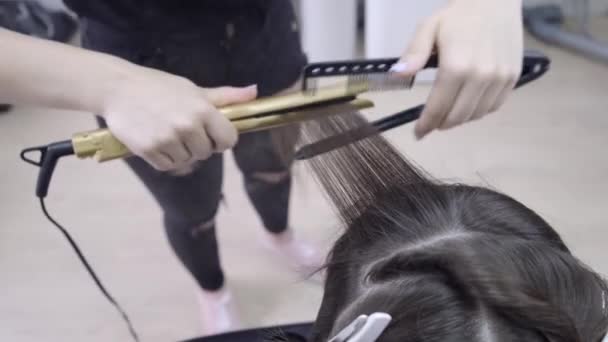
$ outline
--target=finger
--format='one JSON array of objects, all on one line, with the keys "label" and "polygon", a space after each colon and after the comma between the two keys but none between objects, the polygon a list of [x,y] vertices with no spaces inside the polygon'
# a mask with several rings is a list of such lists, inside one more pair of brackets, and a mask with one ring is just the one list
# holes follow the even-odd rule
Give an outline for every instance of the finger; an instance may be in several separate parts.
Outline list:
[{"label": "finger", "polygon": [[178,167],[174,168],[170,170],[171,175],[176,176],[185,176],[192,173],[195,169],[196,165],[195,163],[189,163],[191,164],[182,165]]},{"label": "finger", "polygon": [[513,90],[517,81],[517,78],[514,73],[501,73],[496,80],[486,91],[476,111],[471,120],[477,120],[488,114],[495,112],[503,105],[509,95]]},{"label": "finger", "polygon": [[424,110],[416,124],[415,130],[415,134],[418,140],[422,138],[433,130],[440,126],[446,116],[452,108],[461,89],[464,83],[463,77],[457,72],[452,71],[451,69],[443,70],[439,69],[436,83],[432,90]]},{"label": "finger", "polygon": [[[120,141],[129,141],[128,145],[126,145],[133,155],[140,158],[155,169],[159,171],[166,171],[172,168],[174,161],[167,155],[161,152],[160,148],[160,144],[150,144],[149,139],[143,142],[135,140],[130,142],[127,137]],[[117,138],[121,139],[120,133],[115,133]]]},{"label": "finger", "polygon": [[200,130],[193,130],[186,133],[183,136],[185,146],[191,154],[193,160],[204,160],[208,159],[211,155],[213,150],[211,142],[205,131],[202,126]]},{"label": "finger", "polygon": [[149,164],[154,168],[159,171],[169,171],[174,167],[174,163],[169,156],[159,152],[151,152],[147,153],[142,153],[141,156],[142,159]]},{"label": "finger", "polygon": [[192,153],[187,149],[183,142],[179,139],[175,139],[167,143],[162,147],[161,151],[169,157],[176,165],[180,165],[190,161],[192,157]]},{"label": "finger", "polygon": [[231,148],[235,145],[238,139],[238,134],[235,127],[225,116],[218,112],[217,115],[210,115],[208,120],[206,121],[205,128],[214,151],[219,153]]},{"label": "finger", "polygon": [[422,22],[418,27],[411,42],[405,52],[400,59],[391,69],[392,72],[402,76],[412,76],[419,71],[424,68],[432,52],[434,47],[438,24],[438,20],[437,16],[433,16]]},{"label": "finger", "polygon": [[475,112],[471,117],[470,120],[476,120],[480,119],[484,116],[494,111],[495,105],[500,95],[505,88],[504,84],[497,83],[499,84],[492,84],[485,92]]},{"label": "finger", "polygon": [[212,104],[217,107],[225,106],[231,104],[251,101],[257,97],[257,85],[253,85],[246,87],[229,87],[207,88],[201,88],[204,97]]},{"label": "finger", "polygon": [[439,128],[444,130],[449,129],[469,121],[475,114],[478,106],[483,99],[482,97],[486,91],[491,85],[491,72],[477,72],[476,75],[467,81],[465,83],[457,97],[453,107],[449,113],[444,119]]},{"label": "finger", "polygon": [[509,97],[514,91],[518,80],[518,78],[515,74],[515,76],[511,76],[505,87],[498,97],[494,105],[494,107],[493,105],[489,111],[494,112],[501,108]]}]

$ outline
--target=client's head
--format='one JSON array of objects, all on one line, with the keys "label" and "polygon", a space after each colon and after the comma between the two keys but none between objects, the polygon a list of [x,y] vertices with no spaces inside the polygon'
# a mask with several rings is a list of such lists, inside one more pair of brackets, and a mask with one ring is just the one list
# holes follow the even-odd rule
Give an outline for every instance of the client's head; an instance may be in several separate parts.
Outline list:
[{"label": "client's head", "polygon": [[[387,197],[381,198],[351,225],[335,245],[329,260],[323,307],[319,315],[317,341],[326,341],[360,315],[381,312],[389,313],[394,318],[378,341],[422,342],[461,341],[528,341],[575,342],[600,341],[608,328],[604,294],[607,289],[604,282],[572,256],[553,229],[532,211],[510,198],[489,190],[469,186],[412,184],[403,188],[395,188]],[[411,193],[432,195],[412,200]]]},{"label": "client's head", "polygon": [[[554,229],[530,209],[510,197],[488,189],[463,185],[443,184],[423,174],[398,153],[384,140],[378,137],[361,142],[312,161],[313,170],[344,222],[345,231],[335,244],[328,258],[324,296],[315,324],[313,341],[327,341],[360,315],[384,312],[393,316],[391,321],[377,342],[517,341],[543,342],[600,342],[608,330],[607,285],[602,279],[573,256]],[[342,130],[352,121],[336,118],[312,127],[313,131],[329,134]]]}]

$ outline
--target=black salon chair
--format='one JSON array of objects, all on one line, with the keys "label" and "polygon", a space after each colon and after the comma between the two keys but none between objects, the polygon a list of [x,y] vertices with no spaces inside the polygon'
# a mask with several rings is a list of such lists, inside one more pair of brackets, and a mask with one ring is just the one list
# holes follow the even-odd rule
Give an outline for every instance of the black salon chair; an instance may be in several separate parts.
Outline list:
[{"label": "black salon chair", "polygon": [[181,342],[268,342],[268,338],[275,332],[280,331],[282,335],[287,336],[289,341],[306,342],[312,328],[312,323],[300,323],[302,324],[297,324],[260,328],[239,331],[213,336],[198,338]]}]

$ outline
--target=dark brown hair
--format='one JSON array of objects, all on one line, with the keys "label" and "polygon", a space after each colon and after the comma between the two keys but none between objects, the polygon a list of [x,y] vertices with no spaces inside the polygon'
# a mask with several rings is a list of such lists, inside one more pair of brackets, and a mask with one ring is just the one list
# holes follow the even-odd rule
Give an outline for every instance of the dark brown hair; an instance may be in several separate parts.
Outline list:
[{"label": "dark brown hair", "polygon": [[[554,229],[533,211],[509,196],[482,187],[441,183],[418,169],[381,137],[374,137],[313,159],[310,165],[343,222],[345,230],[334,246],[327,260],[324,294],[311,341],[326,342],[359,315],[380,312],[389,313],[394,318],[377,342],[517,341],[600,342],[608,327],[606,300],[607,286],[603,279],[574,257]],[[366,123],[362,117],[349,115],[309,123],[302,129],[302,142],[306,143]]]}]

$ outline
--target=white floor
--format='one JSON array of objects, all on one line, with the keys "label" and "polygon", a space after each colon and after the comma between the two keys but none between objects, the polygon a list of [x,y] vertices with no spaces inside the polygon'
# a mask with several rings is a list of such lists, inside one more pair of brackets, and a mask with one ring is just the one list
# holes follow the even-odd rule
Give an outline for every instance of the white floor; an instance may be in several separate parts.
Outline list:
[{"label": "white floor", "polygon": [[[608,68],[553,48],[530,41],[529,47],[540,47],[553,58],[553,68],[544,79],[518,91],[500,113],[476,123],[447,132],[433,135],[421,142],[414,142],[411,126],[395,130],[388,134],[391,140],[419,164],[441,177],[486,184],[508,193],[540,212],[563,236],[579,257],[604,274],[608,274],[606,242],[608,238],[608,155],[605,150],[608,145]],[[37,169],[20,161],[18,155],[22,148],[66,138],[75,132],[96,127],[90,115],[21,108],[0,118],[0,340],[15,342],[46,341],[128,341],[126,330],[114,310],[101,296],[61,236],[42,216],[34,192]],[[145,341],[176,341],[197,336],[197,315],[193,283],[169,249],[165,239],[157,205],[121,161],[104,164],[67,158],[58,164],[48,200],[49,209],[73,234],[110,290],[127,309]],[[278,261],[259,250],[254,238],[261,227],[242,191],[240,177],[230,157],[225,184],[228,203],[219,216],[220,242],[223,261],[247,327],[313,320],[322,290],[318,284],[302,281],[285,270]],[[292,222],[301,234],[327,247],[336,234],[334,217],[303,167],[298,167],[298,177],[292,204]],[[428,89],[420,87],[411,92],[372,96],[378,107],[369,114],[388,113],[424,101]]]}]

